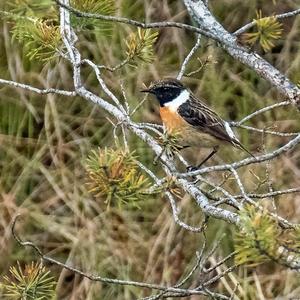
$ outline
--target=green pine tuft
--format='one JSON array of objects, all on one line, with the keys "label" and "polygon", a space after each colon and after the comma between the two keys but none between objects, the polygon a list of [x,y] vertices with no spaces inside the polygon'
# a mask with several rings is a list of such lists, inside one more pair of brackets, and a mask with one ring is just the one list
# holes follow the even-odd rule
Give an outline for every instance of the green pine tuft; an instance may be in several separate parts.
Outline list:
[{"label": "green pine tuft", "polygon": [[276,260],[278,247],[278,239],[280,234],[280,230],[276,222],[264,211],[258,211],[254,206],[246,206],[246,208],[240,212],[241,223],[241,227],[243,230],[237,232],[235,236],[235,248],[238,252],[235,259],[238,264],[245,264],[243,263],[254,265],[268,261],[271,259]]},{"label": "green pine tuft", "polygon": [[10,276],[4,276],[4,281],[3,285],[4,291],[4,296],[10,299],[28,299],[42,300],[53,299],[54,292],[56,283],[53,278],[43,265],[42,263],[36,263],[32,262],[30,265],[26,265],[23,271],[18,261],[17,267],[13,266],[9,268]]},{"label": "green pine tuft", "polygon": [[151,63],[154,59],[154,50],[153,46],[157,39],[158,35],[158,31],[153,31],[149,29],[143,30],[145,29],[138,28],[137,32],[134,32],[130,34],[126,41],[127,50],[126,50],[127,58],[132,66],[137,66],[138,63]]},{"label": "green pine tuft", "polygon": [[262,12],[260,11],[258,12],[257,13],[257,19],[254,19],[256,26],[257,31],[255,32],[249,33],[245,33],[243,36],[245,41],[251,45],[253,45],[258,42],[265,52],[267,52],[271,50],[275,45],[274,46],[274,41],[280,39],[282,35],[282,24],[278,21],[276,17],[273,16],[269,17],[262,17]]},{"label": "green pine tuft", "polygon": [[61,46],[61,37],[59,27],[55,25],[49,24],[45,21],[37,19],[36,20],[20,19],[16,23],[13,29],[13,38],[24,44],[24,50],[27,57],[31,60],[35,59],[45,62],[57,57],[57,52]]},{"label": "green pine tuft", "polygon": [[120,207],[125,204],[127,204],[139,207],[138,202],[145,199],[145,191],[149,186],[148,178],[142,174],[136,162],[136,158],[130,153],[121,149],[116,150],[107,148],[101,149],[97,151],[92,151],[91,155],[88,158],[86,164],[86,168],[88,175],[88,180],[87,184],[91,193],[95,195],[96,198],[100,198],[108,206],[116,206]]}]

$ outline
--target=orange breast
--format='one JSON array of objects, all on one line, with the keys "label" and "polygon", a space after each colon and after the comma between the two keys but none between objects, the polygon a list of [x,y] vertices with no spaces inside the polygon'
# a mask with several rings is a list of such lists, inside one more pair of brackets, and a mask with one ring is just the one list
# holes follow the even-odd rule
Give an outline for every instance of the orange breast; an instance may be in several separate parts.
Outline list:
[{"label": "orange breast", "polygon": [[161,107],[160,110],[160,115],[163,122],[166,128],[169,133],[181,131],[183,128],[187,126],[187,124],[182,117],[180,117],[178,113],[171,110],[167,107]]},{"label": "orange breast", "polygon": [[160,115],[163,122],[167,130],[170,135],[177,135],[179,144],[192,146],[199,147],[208,147],[210,148],[220,144],[220,140],[218,140],[212,136],[197,129],[187,123],[184,119],[180,117],[178,113],[171,110],[167,107],[160,107]]}]

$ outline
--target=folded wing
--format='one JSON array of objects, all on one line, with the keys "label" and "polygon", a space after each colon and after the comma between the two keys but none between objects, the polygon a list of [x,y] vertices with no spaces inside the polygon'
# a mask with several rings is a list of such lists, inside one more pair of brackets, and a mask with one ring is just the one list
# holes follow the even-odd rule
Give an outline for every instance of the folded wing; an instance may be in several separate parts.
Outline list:
[{"label": "folded wing", "polygon": [[198,99],[191,93],[190,95],[190,99],[178,107],[177,111],[184,120],[195,128],[197,128],[201,131],[211,135],[219,140],[228,142],[241,149],[242,149],[252,156],[253,156],[239,141],[230,127],[229,124],[220,117],[213,111],[201,101]]}]

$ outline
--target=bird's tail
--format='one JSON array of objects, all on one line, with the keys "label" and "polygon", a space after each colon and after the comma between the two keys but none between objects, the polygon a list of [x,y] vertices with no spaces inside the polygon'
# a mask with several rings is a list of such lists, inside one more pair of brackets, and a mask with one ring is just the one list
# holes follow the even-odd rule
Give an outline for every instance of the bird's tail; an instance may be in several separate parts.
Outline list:
[{"label": "bird's tail", "polygon": [[248,153],[248,154],[254,158],[256,158],[249,150],[242,145],[239,141],[236,141],[234,142],[235,146],[236,146],[241,149]]}]

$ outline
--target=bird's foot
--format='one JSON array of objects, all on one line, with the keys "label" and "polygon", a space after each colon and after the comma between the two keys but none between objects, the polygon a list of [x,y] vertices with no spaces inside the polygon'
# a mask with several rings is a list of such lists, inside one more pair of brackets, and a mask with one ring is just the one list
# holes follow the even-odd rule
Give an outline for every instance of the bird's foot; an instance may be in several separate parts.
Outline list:
[{"label": "bird's foot", "polygon": [[198,166],[194,167],[196,166],[188,166],[186,169],[187,172],[191,172],[196,171],[200,168]]}]

